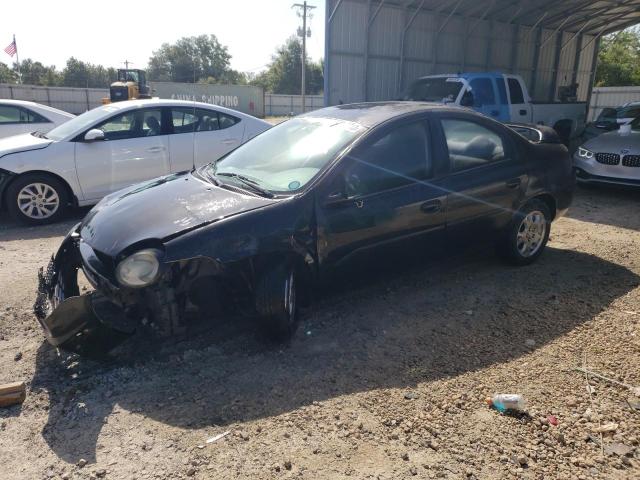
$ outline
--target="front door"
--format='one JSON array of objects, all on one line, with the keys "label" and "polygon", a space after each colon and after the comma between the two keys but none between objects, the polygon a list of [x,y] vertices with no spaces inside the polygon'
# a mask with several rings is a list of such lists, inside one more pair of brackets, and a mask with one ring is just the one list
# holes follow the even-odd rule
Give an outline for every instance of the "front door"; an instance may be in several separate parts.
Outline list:
[{"label": "front door", "polygon": [[430,136],[427,121],[412,121],[390,128],[374,136],[341,161],[318,195],[318,250],[320,264],[337,265],[348,259],[359,258],[368,254],[379,254],[383,251],[417,248],[434,252],[441,248],[444,235],[444,224],[445,194],[432,180],[434,171],[432,159]]},{"label": "front door", "polygon": [[496,236],[496,232],[508,225],[522,200],[528,179],[526,164],[519,159],[513,142],[502,128],[480,118],[472,119],[468,117],[445,116],[441,118],[441,132],[447,146],[449,162],[449,173],[442,184],[448,190],[447,201],[447,245],[451,247],[469,243],[479,243]]},{"label": "front door", "polygon": [[75,145],[75,153],[76,167],[80,184],[86,200],[97,200],[112,192],[119,190],[133,184],[170,173],[170,162],[168,137],[163,133],[161,108],[134,109],[117,115],[94,127],[104,131],[106,139],[92,142],[77,141]]},{"label": "front door", "polygon": [[497,120],[501,120],[500,116],[501,112],[501,108],[496,93],[493,79],[488,77],[477,77],[470,79],[469,84],[473,97],[473,109],[483,114]]}]

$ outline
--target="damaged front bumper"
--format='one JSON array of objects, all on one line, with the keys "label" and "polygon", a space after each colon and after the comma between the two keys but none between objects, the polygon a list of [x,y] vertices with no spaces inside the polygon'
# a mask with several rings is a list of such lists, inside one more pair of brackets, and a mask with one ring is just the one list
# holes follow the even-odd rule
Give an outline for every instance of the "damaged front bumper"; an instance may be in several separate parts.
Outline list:
[{"label": "damaged front bumper", "polygon": [[97,353],[110,350],[134,333],[136,326],[124,321],[126,316],[123,309],[109,300],[98,290],[80,296],[78,281],[78,271],[83,265],[80,249],[80,239],[78,231],[79,223],[67,235],[55,256],[51,260],[46,270],[41,268],[39,272],[38,291],[34,311],[43,329],[48,342],[55,347],[80,353]]}]

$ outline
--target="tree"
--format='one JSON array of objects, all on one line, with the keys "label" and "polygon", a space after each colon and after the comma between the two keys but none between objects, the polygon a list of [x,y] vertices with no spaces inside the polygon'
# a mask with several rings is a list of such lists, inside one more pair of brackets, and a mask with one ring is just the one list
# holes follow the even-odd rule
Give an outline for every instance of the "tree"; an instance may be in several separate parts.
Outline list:
[{"label": "tree", "polygon": [[18,76],[14,70],[4,63],[0,62],[0,83],[17,83]]},{"label": "tree", "polygon": [[[278,47],[266,71],[257,75],[251,84],[261,86],[267,91],[279,94],[301,94],[302,41],[297,37],[292,35],[283,46]],[[306,94],[319,94],[323,88],[323,77],[322,62],[314,63],[308,59],[305,66],[306,84]]]},{"label": "tree", "polygon": [[615,86],[640,85],[640,31],[636,29],[628,29],[621,32],[603,37],[598,58],[598,64],[596,74],[596,86]]},{"label": "tree", "polygon": [[116,81],[117,73],[114,68],[106,68],[100,65],[95,65],[72,57],[67,60],[66,65],[62,73],[62,85],[66,86],[77,87],[102,88],[108,87],[112,81]]},{"label": "tree", "polygon": [[202,35],[195,37],[184,37],[172,44],[166,43],[161,46],[159,50],[154,51],[149,61],[148,70],[149,79],[157,81],[169,81],[190,83],[212,79],[216,83],[222,82],[226,79],[225,75],[230,71],[229,64],[231,56],[227,48],[220,43],[215,35]]},{"label": "tree", "polygon": [[44,66],[41,62],[30,59],[25,59],[20,64],[20,71],[22,83],[32,85],[55,86],[60,84],[61,78],[61,74],[57,71],[55,66]]}]

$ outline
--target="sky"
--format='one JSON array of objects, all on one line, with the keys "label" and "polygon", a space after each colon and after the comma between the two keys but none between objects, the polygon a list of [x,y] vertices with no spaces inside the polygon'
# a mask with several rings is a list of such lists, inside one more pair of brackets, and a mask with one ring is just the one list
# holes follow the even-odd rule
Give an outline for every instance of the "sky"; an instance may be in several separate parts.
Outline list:
[{"label": "sky", "polygon": [[[175,2],[164,0],[131,2],[102,0],[98,2],[73,0],[4,1],[0,18],[0,62],[8,64],[13,60],[3,51],[15,33],[20,61],[28,58],[62,69],[69,57],[114,68],[123,67],[125,59],[132,62],[131,68],[146,68],[151,53],[165,43],[170,43],[182,37],[214,33],[220,42],[228,47],[231,57],[231,67],[242,72],[259,72],[265,68],[276,48],[295,32],[302,21],[291,6],[303,0],[186,0]],[[316,61],[324,56],[324,0],[309,0],[307,4],[316,6],[310,24],[312,36],[307,39],[308,56]]]}]

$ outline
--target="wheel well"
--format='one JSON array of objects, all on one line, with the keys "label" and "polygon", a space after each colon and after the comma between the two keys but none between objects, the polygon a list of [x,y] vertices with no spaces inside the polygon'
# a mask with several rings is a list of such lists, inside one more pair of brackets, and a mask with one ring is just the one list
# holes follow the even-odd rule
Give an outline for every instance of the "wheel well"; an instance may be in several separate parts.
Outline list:
[{"label": "wheel well", "polygon": [[5,207],[9,200],[7,196],[8,187],[19,179],[27,175],[38,174],[52,177],[60,181],[65,188],[68,194],[68,198],[70,199],[72,206],[77,207],[78,205],[78,200],[68,182],[58,175],[51,172],[45,171],[33,170],[16,175],[6,186],[3,195],[2,202],[2,206]]},{"label": "wheel well", "polygon": [[556,122],[553,126],[553,128],[558,134],[563,141],[567,141],[570,138],[573,126],[573,120],[569,119],[563,119]]},{"label": "wheel well", "polygon": [[556,215],[556,203],[555,199],[552,195],[548,194],[542,194],[532,198],[541,201],[545,203],[549,209],[551,216],[551,220],[554,220]]}]

